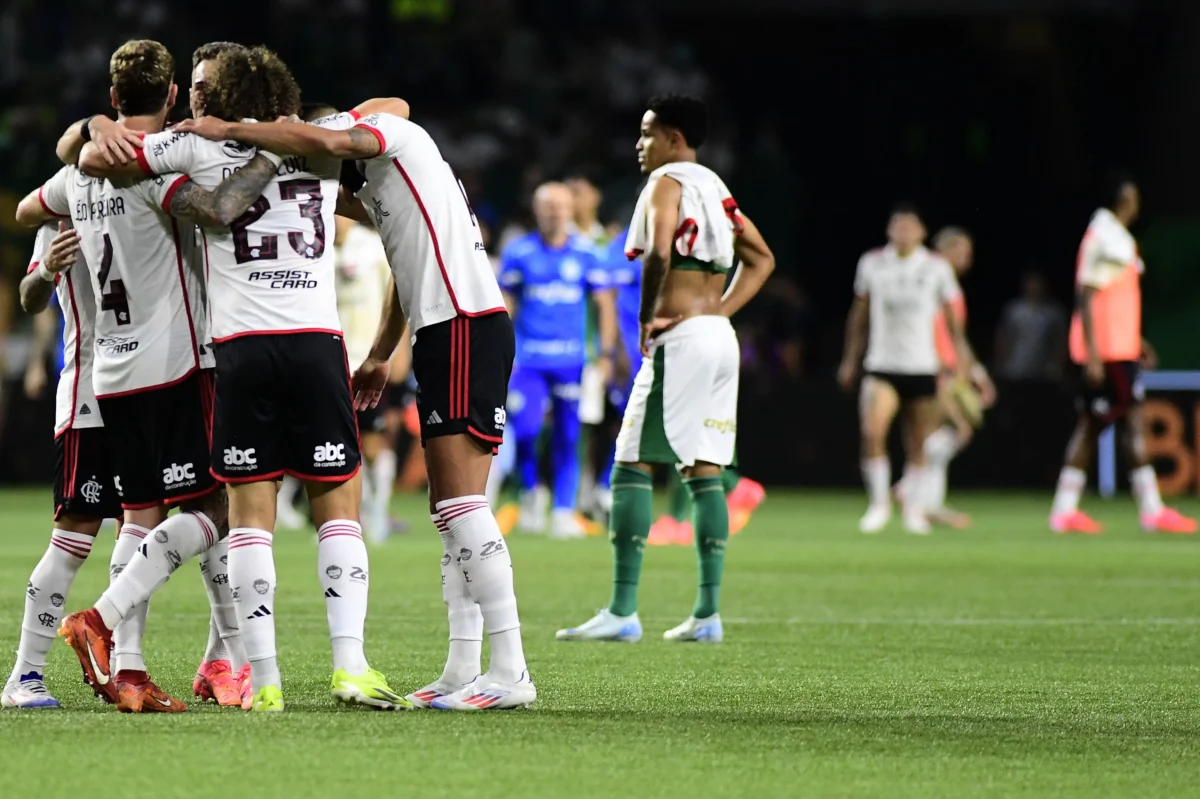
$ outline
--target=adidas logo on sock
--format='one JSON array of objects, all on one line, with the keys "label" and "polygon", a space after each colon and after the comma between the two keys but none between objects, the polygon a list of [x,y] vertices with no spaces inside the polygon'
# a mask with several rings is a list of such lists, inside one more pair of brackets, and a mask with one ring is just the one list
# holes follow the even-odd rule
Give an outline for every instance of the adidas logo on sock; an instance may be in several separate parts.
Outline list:
[{"label": "adidas logo on sock", "polygon": [[435,409],[430,415],[427,419],[426,424],[429,425],[437,424],[441,424],[443,421]]},{"label": "adidas logo on sock", "polygon": [[331,587],[326,590],[324,596],[327,598],[341,598],[341,595],[339,594]]},{"label": "adidas logo on sock", "polygon": [[246,617],[247,619],[262,618],[272,615],[271,611],[264,606],[266,605],[260,605],[251,615]]}]

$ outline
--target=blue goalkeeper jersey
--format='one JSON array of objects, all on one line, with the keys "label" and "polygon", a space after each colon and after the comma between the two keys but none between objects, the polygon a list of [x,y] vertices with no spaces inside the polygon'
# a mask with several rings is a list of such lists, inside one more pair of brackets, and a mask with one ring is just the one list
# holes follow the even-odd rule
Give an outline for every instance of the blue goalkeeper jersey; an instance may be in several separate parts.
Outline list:
[{"label": "blue goalkeeper jersey", "polygon": [[[616,293],[615,301],[619,334],[623,345],[632,356],[637,355],[639,348],[640,329],[639,318],[642,271],[641,262],[628,260],[624,251],[626,232],[622,232],[606,247],[606,262],[608,266],[610,284]],[[635,365],[640,361],[640,356],[630,358]]]},{"label": "blue goalkeeper jersey", "polygon": [[518,303],[514,318],[517,364],[525,368],[553,368],[583,364],[586,355],[585,338],[588,292],[609,287],[609,275],[596,249],[582,238],[573,235],[562,248],[552,248],[546,245],[539,233],[533,232],[513,242],[501,253],[500,286],[516,298]]}]

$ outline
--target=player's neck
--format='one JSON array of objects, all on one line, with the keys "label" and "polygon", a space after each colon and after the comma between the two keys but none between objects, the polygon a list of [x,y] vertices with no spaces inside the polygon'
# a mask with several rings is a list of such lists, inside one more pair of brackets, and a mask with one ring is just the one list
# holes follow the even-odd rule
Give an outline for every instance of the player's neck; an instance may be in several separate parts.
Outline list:
[{"label": "player's neck", "polygon": [[545,245],[553,249],[560,249],[566,246],[570,238],[569,231],[561,231],[560,233],[548,234],[539,231],[539,235]]},{"label": "player's neck", "polygon": [[902,259],[906,259],[912,255],[917,249],[919,245],[914,246],[903,250],[900,246],[892,245],[897,255]]},{"label": "player's neck", "polygon": [[165,119],[165,111],[159,114],[151,115],[125,116],[118,113],[118,123],[129,129],[149,133],[155,133],[160,132],[164,129]]},{"label": "player's neck", "polygon": [[588,234],[596,225],[597,221],[597,217],[595,214],[591,214],[580,217],[576,222],[578,228],[581,233]]}]

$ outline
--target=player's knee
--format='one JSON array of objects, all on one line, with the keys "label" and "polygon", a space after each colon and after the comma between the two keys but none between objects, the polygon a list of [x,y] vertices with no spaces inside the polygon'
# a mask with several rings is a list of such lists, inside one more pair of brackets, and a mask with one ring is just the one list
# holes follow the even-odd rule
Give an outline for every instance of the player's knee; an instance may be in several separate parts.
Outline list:
[{"label": "player's knee", "polygon": [[94,537],[99,533],[103,520],[98,518],[74,514],[63,514],[56,520],[55,529],[61,530],[87,536]]}]

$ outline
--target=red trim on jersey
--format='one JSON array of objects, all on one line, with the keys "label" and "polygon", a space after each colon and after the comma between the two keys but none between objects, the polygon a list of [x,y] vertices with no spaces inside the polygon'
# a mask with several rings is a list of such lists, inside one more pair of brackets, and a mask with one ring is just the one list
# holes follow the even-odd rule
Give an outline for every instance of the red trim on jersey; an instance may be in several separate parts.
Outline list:
[{"label": "red trim on jersey", "polygon": [[247,331],[220,338],[214,337],[212,340],[214,344],[221,343],[248,336],[273,335],[286,335],[316,333],[328,334],[343,338],[343,332],[340,330],[320,328],[304,328],[300,329]]},{"label": "red trim on jersey", "polygon": [[43,197],[44,185],[38,188],[38,199],[40,204],[44,211],[52,216],[59,218],[68,218],[68,214],[61,214],[54,211],[48,206]]},{"label": "red trim on jersey", "polygon": [[690,256],[694,248],[694,244],[698,234],[698,225],[695,219],[688,217],[682,221],[675,232],[673,238],[677,245],[685,232],[690,233],[690,237],[687,240],[687,251],[679,254],[686,256]]},{"label": "red trim on jersey", "polygon": [[190,180],[190,176],[182,175],[169,187],[164,197],[162,204],[162,210],[170,216],[170,208],[171,202],[176,191],[186,182]]},{"label": "red trim on jersey", "polygon": [[[199,347],[196,337],[195,327],[190,306],[190,298],[187,288],[180,244],[180,235],[177,220],[171,217],[171,224],[176,257],[179,281],[185,304],[185,310],[187,318],[194,359],[194,368],[198,369],[200,365]],[[187,180],[186,175],[180,180]],[[175,187],[173,186],[171,191],[173,192]],[[164,200],[164,205],[168,204]]]},{"label": "red trim on jersey", "polygon": [[308,475],[292,469],[285,469],[284,472],[288,475],[304,481],[323,482],[330,482],[343,483],[352,479],[359,473],[362,467],[361,457],[360,461],[352,473],[345,475]]},{"label": "red trim on jersey", "polygon": [[217,473],[214,469],[210,468],[210,473],[214,479],[223,484],[232,484],[236,485],[260,482],[273,481],[283,477],[284,473],[282,469],[262,475],[251,475],[240,477],[226,477]]},{"label": "red trim on jersey", "polygon": [[503,443],[503,438],[501,437],[492,436],[482,433],[469,424],[467,430],[472,436],[493,444],[499,444]]},{"label": "red trim on jersey", "polygon": [[642,249],[635,248],[630,250],[625,251],[625,257],[630,261],[636,260],[638,258],[646,251]]},{"label": "red trim on jersey", "polygon": [[356,121],[360,120],[362,117],[361,113],[354,109],[352,109],[347,113]]},{"label": "red trim on jersey", "polygon": [[39,261],[33,261],[29,266],[27,270],[27,275],[32,274],[36,270],[39,265]]},{"label": "red trim on jersey", "polygon": [[150,176],[154,176],[156,173],[151,167],[145,155],[144,149],[139,147],[140,148],[135,148],[136,152],[136,160],[139,166],[146,175]]},{"label": "red trim on jersey", "polygon": [[145,387],[119,392],[100,395],[96,395],[97,399],[107,399],[138,394],[168,388],[179,384],[185,381],[193,375],[197,371],[197,367],[192,367],[182,376],[174,380],[152,386]]},{"label": "red trim on jersey", "polygon": [[462,313],[445,267],[436,233],[427,210],[414,184],[396,157],[391,160],[402,176],[413,195],[423,216],[426,226],[431,238],[436,259],[444,282],[456,313],[461,315]]},{"label": "red trim on jersey", "polygon": [[187,501],[204,497],[215,491],[218,487],[216,484],[203,490],[184,495],[164,499],[161,504],[165,506],[174,506]]},{"label": "red trim on jersey", "polygon": [[360,128],[368,131],[373,134],[378,141],[381,149],[377,155],[385,155],[387,150],[387,146],[385,138],[381,131],[369,125],[360,124],[353,127]]},{"label": "red trim on jersey", "polygon": [[71,408],[70,415],[67,422],[68,429],[73,426],[77,407],[79,383],[79,378],[81,370],[81,349],[80,344],[81,328],[71,275],[67,273],[66,281],[71,307],[71,311],[75,326],[74,363],[75,373],[73,378]]}]

